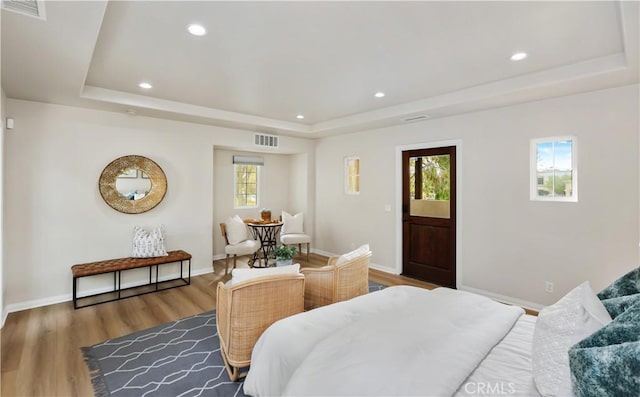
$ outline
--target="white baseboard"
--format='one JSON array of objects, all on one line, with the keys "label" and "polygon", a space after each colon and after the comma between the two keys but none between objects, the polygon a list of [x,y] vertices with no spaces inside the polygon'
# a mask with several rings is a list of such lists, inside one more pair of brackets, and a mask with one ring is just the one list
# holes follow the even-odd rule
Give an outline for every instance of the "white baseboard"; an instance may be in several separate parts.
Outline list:
[{"label": "white baseboard", "polygon": [[[369,268],[381,271],[387,273],[398,275],[399,273],[396,272],[396,270],[385,266],[370,262],[369,264]],[[328,257],[339,256],[339,254],[331,253],[333,252],[324,251],[316,249],[312,249],[311,252]]]},{"label": "white baseboard", "polygon": [[374,263],[369,263],[369,268],[383,272],[395,275],[399,275],[400,274],[394,267],[393,269],[388,267],[384,266]]},{"label": "white baseboard", "polygon": [[[539,311],[546,306],[537,303],[519,299],[471,287],[460,285],[458,289],[469,292],[475,293],[505,303],[518,306],[527,309],[535,311]],[[376,270],[395,275],[400,275],[396,268],[391,268],[370,262],[369,267]],[[330,257],[338,255],[333,253],[316,249],[312,249],[312,252],[322,255]]]},{"label": "white baseboard", "polygon": [[[7,316],[11,313],[34,308],[72,301],[72,293],[65,294],[11,304],[6,306],[3,312],[2,319],[2,327],[4,326]],[[112,287],[105,287],[81,292],[84,296],[113,291]],[[199,269],[192,269],[191,276],[192,277],[210,273],[214,271],[206,267]],[[136,286],[144,286],[134,282],[130,282],[122,285],[122,289]],[[179,277],[179,272],[174,274],[167,275],[159,280],[161,281]]]},{"label": "white baseboard", "polygon": [[545,305],[520,299],[491,292],[471,287],[461,285],[457,288],[464,291],[470,292],[488,297],[501,302],[521,307],[527,309],[540,312],[539,311],[545,307]]},{"label": "white baseboard", "polygon": [[6,307],[6,316],[11,313],[34,308],[56,304],[72,300],[72,294],[64,294],[55,296],[38,299],[27,301],[11,304]]},{"label": "white baseboard", "polygon": [[[521,307],[538,312],[546,306],[540,304],[507,296],[462,285],[458,287],[458,289],[469,292],[488,297],[497,301]],[[370,263],[369,267],[373,269],[392,274],[397,275],[401,274],[394,269],[378,265],[379,264]]]},{"label": "white baseboard", "polygon": [[313,253],[328,257],[337,256],[337,254],[321,250],[314,248],[312,248],[311,251]]}]

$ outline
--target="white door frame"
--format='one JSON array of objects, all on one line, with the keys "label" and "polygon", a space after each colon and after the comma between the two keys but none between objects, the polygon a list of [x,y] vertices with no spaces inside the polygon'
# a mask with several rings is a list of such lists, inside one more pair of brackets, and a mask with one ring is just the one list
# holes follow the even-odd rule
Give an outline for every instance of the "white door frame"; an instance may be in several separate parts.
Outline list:
[{"label": "white door frame", "polygon": [[462,139],[428,142],[396,146],[396,185],[395,189],[396,193],[396,229],[395,233],[396,239],[396,259],[395,274],[401,274],[403,269],[403,255],[402,204],[403,200],[402,193],[403,168],[402,157],[402,152],[405,151],[419,149],[426,149],[450,146],[455,146],[456,150],[456,246],[456,287],[460,288],[461,284],[462,264],[460,260],[461,256],[462,216]]}]

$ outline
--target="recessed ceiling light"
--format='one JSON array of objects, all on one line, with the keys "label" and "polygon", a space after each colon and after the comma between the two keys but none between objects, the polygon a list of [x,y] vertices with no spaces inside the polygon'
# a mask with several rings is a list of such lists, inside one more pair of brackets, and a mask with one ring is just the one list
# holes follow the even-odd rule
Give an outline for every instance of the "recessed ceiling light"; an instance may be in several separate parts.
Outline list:
[{"label": "recessed ceiling light", "polygon": [[152,85],[150,83],[146,82],[142,82],[138,84],[140,88],[147,89],[153,88],[152,87]]},{"label": "recessed ceiling light", "polygon": [[295,117],[298,119],[304,119],[304,115],[300,114],[299,114]]},{"label": "recessed ceiling light", "polygon": [[377,98],[381,98],[385,96],[385,93],[383,92],[377,92],[373,95]]},{"label": "recessed ceiling light", "polygon": [[518,52],[516,53],[515,53],[509,58],[513,61],[519,61],[524,59],[527,58],[528,54],[524,52]]},{"label": "recessed ceiling light", "polygon": [[204,36],[207,32],[205,28],[201,25],[197,24],[192,24],[187,27],[187,29],[192,35],[199,36]]}]

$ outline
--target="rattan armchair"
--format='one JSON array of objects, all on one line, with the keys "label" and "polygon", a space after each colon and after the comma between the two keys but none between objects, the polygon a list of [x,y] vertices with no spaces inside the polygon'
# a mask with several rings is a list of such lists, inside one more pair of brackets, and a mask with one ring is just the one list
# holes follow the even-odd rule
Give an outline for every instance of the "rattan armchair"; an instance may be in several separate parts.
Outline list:
[{"label": "rattan armchair", "polygon": [[337,302],[347,300],[357,296],[367,294],[369,290],[368,283],[368,269],[371,252],[368,252],[338,265],[337,262],[339,257],[331,257],[326,266],[319,268],[304,268],[300,271],[305,275],[305,310],[309,310]]},{"label": "rattan armchair", "polygon": [[222,281],[217,284],[216,315],[216,324],[220,342],[221,354],[230,377],[233,382],[247,374],[240,370],[250,365],[253,347],[266,328],[280,319],[302,312],[304,308],[304,276],[300,274],[288,274],[286,275],[273,275],[253,279],[226,286]]}]

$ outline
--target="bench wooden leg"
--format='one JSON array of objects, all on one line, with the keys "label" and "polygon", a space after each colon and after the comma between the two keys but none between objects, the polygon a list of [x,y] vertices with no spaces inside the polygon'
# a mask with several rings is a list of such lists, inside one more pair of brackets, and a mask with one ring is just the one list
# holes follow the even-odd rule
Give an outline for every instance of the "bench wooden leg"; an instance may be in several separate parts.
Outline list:
[{"label": "bench wooden leg", "polygon": [[73,279],[73,300],[74,310],[77,309],[77,279],[75,276]]},{"label": "bench wooden leg", "polygon": [[229,254],[226,254],[225,265],[225,276],[228,272],[229,262]]}]

